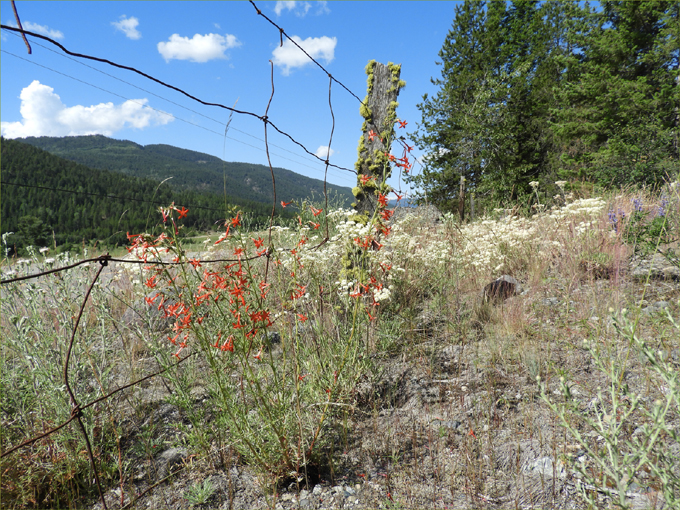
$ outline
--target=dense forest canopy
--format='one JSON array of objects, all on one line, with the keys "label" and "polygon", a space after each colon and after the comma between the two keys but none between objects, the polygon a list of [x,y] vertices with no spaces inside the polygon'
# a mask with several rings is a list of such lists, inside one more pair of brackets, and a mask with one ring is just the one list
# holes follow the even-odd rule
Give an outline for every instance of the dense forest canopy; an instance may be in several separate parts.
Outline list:
[{"label": "dense forest canopy", "polygon": [[[228,217],[229,213],[225,208],[238,207],[247,214],[255,226],[266,226],[269,222],[272,205],[243,199],[225,201],[225,197],[217,194],[173,190],[170,186],[155,181],[87,167],[58,157],[30,145],[15,140],[1,139],[2,203],[2,232],[11,253],[21,253],[25,247],[30,245],[38,247],[57,245],[60,249],[68,249],[84,242],[98,241],[102,246],[127,245],[127,232],[136,233],[151,231],[160,219],[159,205],[167,206],[173,203],[190,207],[190,213],[182,220],[185,227],[183,234],[214,229],[216,224]],[[287,217],[291,214],[277,211]]]},{"label": "dense forest canopy", "polygon": [[680,94],[678,1],[599,2],[598,8],[579,1],[548,2],[491,0],[487,2],[467,1],[455,7],[455,19],[440,52],[441,77],[431,80],[439,89],[435,96],[424,95],[419,107],[423,116],[415,137],[418,147],[428,152],[423,173],[413,178],[422,195],[445,208],[453,208],[457,202],[461,175],[466,179],[466,189],[496,202],[509,202],[531,192],[530,181],[550,185],[558,180],[583,181],[607,187],[629,185],[654,185],[678,175],[678,126]]},{"label": "dense forest canopy", "polygon": [[[38,147],[57,156],[97,169],[123,173],[127,175],[152,179],[160,182],[170,177],[168,184],[173,190],[192,190],[220,194],[226,194],[234,199],[272,204],[273,196],[272,180],[270,168],[259,164],[227,162],[207,154],[163,144],[143,146],[128,140],[118,140],[99,135],[63,137],[30,137],[18,140]],[[323,180],[310,178],[282,168],[273,168],[276,178],[276,193],[279,200],[302,200],[311,196],[323,196],[324,188]],[[348,205],[353,198],[350,188],[327,184],[327,190]]]}]

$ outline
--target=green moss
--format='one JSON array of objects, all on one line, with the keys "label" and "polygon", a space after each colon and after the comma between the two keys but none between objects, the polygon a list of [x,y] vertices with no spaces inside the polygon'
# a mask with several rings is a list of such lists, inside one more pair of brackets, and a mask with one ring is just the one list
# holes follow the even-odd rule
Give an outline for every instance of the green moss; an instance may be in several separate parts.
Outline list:
[{"label": "green moss", "polygon": [[365,225],[368,223],[369,219],[367,213],[362,213],[364,214],[355,214],[348,217],[349,220],[360,224]]},{"label": "green moss", "polygon": [[355,197],[358,197],[363,194],[363,190],[358,186],[353,188],[352,187],[352,192]]}]

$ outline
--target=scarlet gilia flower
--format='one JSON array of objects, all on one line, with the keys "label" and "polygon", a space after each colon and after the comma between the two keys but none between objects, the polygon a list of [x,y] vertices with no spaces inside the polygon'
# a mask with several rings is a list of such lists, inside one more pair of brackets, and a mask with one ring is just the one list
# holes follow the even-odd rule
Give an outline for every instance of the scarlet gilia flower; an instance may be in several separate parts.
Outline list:
[{"label": "scarlet gilia flower", "polygon": [[237,214],[235,218],[231,219],[231,226],[236,227],[240,226],[241,224],[239,216],[239,214]]},{"label": "scarlet gilia flower", "polygon": [[299,284],[297,284],[298,289],[295,293],[291,293],[291,300],[293,300],[301,298],[305,294],[307,285],[303,286]]},{"label": "scarlet gilia flower", "polygon": [[220,348],[221,351],[227,351],[232,352],[234,351],[233,336],[231,334]]},{"label": "scarlet gilia flower", "polygon": [[297,315],[300,321],[304,323],[304,322],[308,320],[308,317],[302,314],[300,314],[298,313]]},{"label": "scarlet gilia flower", "polygon": [[195,268],[201,267],[200,261],[195,258],[193,258],[189,260],[189,263]]},{"label": "scarlet gilia flower", "polygon": [[282,201],[280,202],[282,207],[284,208],[286,207],[292,203],[292,201],[286,202]]},{"label": "scarlet gilia flower", "polygon": [[213,244],[216,245],[226,240],[229,234],[230,227],[231,226],[227,225],[227,229],[225,233],[221,235],[219,239]]},{"label": "scarlet gilia flower", "polygon": [[264,242],[264,241],[261,237],[257,239],[253,239],[253,241],[255,245],[256,248],[261,248]]},{"label": "scarlet gilia flower", "polygon": [[400,128],[405,128],[407,124],[407,122],[405,121],[398,121],[399,127]]},{"label": "scarlet gilia flower", "polygon": [[320,223],[315,223],[310,221],[310,223],[309,221],[310,225],[315,229],[318,229],[320,227]]},{"label": "scarlet gilia flower", "polygon": [[394,213],[394,210],[385,209],[381,214],[382,217],[384,221],[389,221],[389,220]]},{"label": "scarlet gilia flower", "polygon": [[371,179],[371,177],[367,175],[363,174],[362,176],[361,174],[360,180],[362,184],[362,185],[366,185]]},{"label": "scarlet gilia flower", "polygon": [[310,207],[310,208],[312,212],[314,217],[318,216],[323,210],[324,209],[317,209],[311,206]]},{"label": "scarlet gilia flower", "polygon": [[177,209],[176,209],[179,213],[178,219],[181,219],[187,216],[188,211],[189,210],[184,207],[183,206],[181,210]]},{"label": "scarlet gilia flower", "polygon": [[386,207],[387,205],[387,197],[381,193],[379,193],[378,201],[381,207]]},{"label": "scarlet gilia flower", "polygon": [[253,355],[253,358],[259,360],[261,360],[262,351],[262,347],[261,347],[256,355]]},{"label": "scarlet gilia flower", "polygon": [[371,129],[368,133],[369,140],[372,141],[373,141],[376,136],[377,138],[377,134],[372,130]]}]

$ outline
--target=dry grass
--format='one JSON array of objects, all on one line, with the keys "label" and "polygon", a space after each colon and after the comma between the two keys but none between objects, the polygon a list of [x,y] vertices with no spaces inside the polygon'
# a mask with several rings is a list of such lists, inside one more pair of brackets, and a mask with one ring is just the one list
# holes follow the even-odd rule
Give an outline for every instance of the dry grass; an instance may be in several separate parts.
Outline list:
[{"label": "dry grass", "polygon": [[[359,483],[361,507],[450,508],[585,507],[573,465],[585,450],[541,398],[540,376],[549,398],[562,403],[560,377],[570,382],[579,413],[567,413],[562,417],[579,430],[595,450],[603,445],[584,420],[611,404],[611,395],[598,398],[598,388],[610,388],[611,381],[582,342],[586,339],[624,368],[626,390],[641,395],[646,406],[665,395],[663,386],[627,336],[610,321],[625,307],[637,318],[636,334],[678,367],[679,336],[670,319],[680,319],[679,281],[652,280],[648,283],[631,278],[629,260],[635,248],[614,232],[607,211],[622,209],[629,218],[637,194],[630,193],[529,218],[489,219],[461,226],[448,219],[438,223],[416,215],[400,220],[375,262],[393,266],[385,282],[391,296],[379,305],[375,322],[360,313],[355,332],[363,346],[362,372],[349,396],[333,408],[323,430],[325,441],[293,490],[318,483]],[[185,490],[208,473],[227,473],[239,463],[217,410],[210,405],[210,365],[199,359],[162,379],[155,378],[90,413],[90,429],[96,436],[107,487],[121,486],[128,498],[153,483],[158,450],[180,445],[201,460],[189,465],[175,490]],[[60,395],[60,365],[45,364],[40,374],[26,372],[26,356],[43,357],[70,334],[65,296],[82,292],[90,273],[83,271],[53,286],[42,302],[24,284],[3,293],[3,348],[2,445],[4,449],[67,417],[69,406]],[[112,267],[106,284],[95,290],[74,360],[83,402],[172,361],[164,332],[143,307],[143,279],[132,270]],[[56,435],[17,456],[3,459],[3,505],[19,508],[62,505],[76,507],[94,499],[86,463],[67,455],[81,455],[82,441],[77,435]],[[331,290],[321,299],[311,296],[298,309],[286,311],[273,327],[287,340],[300,334],[299,350],[315,352],[327,342],[345,342],[354,316],[345,304],[337,258],[344,248],[339,240],[311,253],[296,278]],[[500,274],[510,274],[522,282],[526,292],[496,305],[480,301],[480,289]],[[655,473],[641,470],[631,487],[631,504],[651,506],[662,484]],[[220,494],[220,503],[240,507],[277,505],[264,489]],[[271,293],[273,310],[285,303],[292,281],[280,275],[272,280],[280,289]],[[622,438],[629,440],[648,419],[641,410],[623,427]],[[35,391],[45,399],[38,410],[20,405],[22,395]],[[659,438],[658,446],[675,453],[679,442],[667,434]],[[639,310],[658,301],[667,301],[668,309],[647,314]],[[296,238],[282,229],[274,235],[278,247]],[[677,406],[664,417],[670,427],[680,425]],[[339,226],[331,234],[354,236],[358,226]],[[310,318],[302,332],[292,314],[303,313]],[[612,500],[594,492],[597,506],[613,505]],[[651,215],[659,197],[643,196]],[[668,216],[676,238],[678,210]],[[292,354],[286,347],[276,347],[280,359]],[[279,494],[292,479],[277,479]],[[158,487],[156,494],[172,495],[170,487]],[[122,499],[109,492],[111,507]],[[16,470],[18,460],[32,470]],[[53,456],[64,456],[58,470]],[[22,316],[28,328],[18,327]]]}]

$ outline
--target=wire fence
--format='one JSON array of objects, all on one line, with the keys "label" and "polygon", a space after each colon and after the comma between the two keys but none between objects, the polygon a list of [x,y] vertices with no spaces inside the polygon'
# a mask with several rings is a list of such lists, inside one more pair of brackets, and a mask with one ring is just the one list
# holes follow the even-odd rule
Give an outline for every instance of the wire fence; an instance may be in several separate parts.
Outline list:
[{"label": "wire fence", "polygon": [[[123,391],[164,373],[183,363],[195,353],[182,358],[172,365],[117,388],[87,403],[81,403],[74,391],[70,375],[70,360],[78,329],[89,298],[105,267],[114,263],[173,266],[191,263],[187,261],[135,260],[115,258],[108,253],[97,257],[82,259],[72,264],[32,274],[3,279],[0,283],[6,285],[60,273],[88,263],[95,263],[100,266],[88,287],[72,328],[63,369],[63,381],[69,396],[71,405],[70,418],[56,426],[7,449],[0,454],[3,458],[31,445],[38,441],[51,435],[75,421],[86,443],[88,457],[94,473],[96,486],[104,509],[108,509],[90,439],[82,419],[83,411]],[[324,196],[327,212],[328,202],[326,179],[330,168],[356,174],[355,170],[331,164],[327,158],[321,158],[292,136],[278,127],[267,115],[275,95],[273,62],[271,66],[271,93],[264,115],[204,100],[182,89],[135,68],[91,55],[71,51],[50,37],[23,29],[17,12],[12,1],[18,28],[2,24],[0,28],[22,36],[31,55],[31,48],[27,36],[50,43],[70,57],[102,63],[117,69],[133,73],[184,96],[201,105],[222,109],[234,114],[255,118],[262,123],[264,134],[263,142],[271,175],[273,196],[272,210],[268,232],[271,247],[272,227],[277,203],[275,175],[270,156],[269,129],[272,129],[289,140],[308,156],[324,163]],[[334,82],[362,104],[362,100],[309,54],[278,25],[269,18],[251,1],[256,13],[279,31],[282,46],[284,37],[296,46],[328,76],[328,103],[332,121],[328,141],[328,155],[332,146],[335,129],[335,117],[333,112],[332,89]],[[2,181],[2,185],[24,186],[40,189],[94,196],[107,199],[117,199],[167,205],[147,200],[137,200],[110,195],[106,195]],[[250,258],[226,258],[201,260],[202,264],[244,261],[264,257],[268,259],[273,255],[270,248]],[[172,474],[150,487],[122,508],[129,507],[155,487],[171,476]],[[325,223],[325,238],[317,245],[306,249],[313,250],[329,241],[328,217]],[[405,146],[403,137],[396,140]],[[218,210],[198,206],[203,209]],[[119,80],[116,76],[108,75]]]}]

